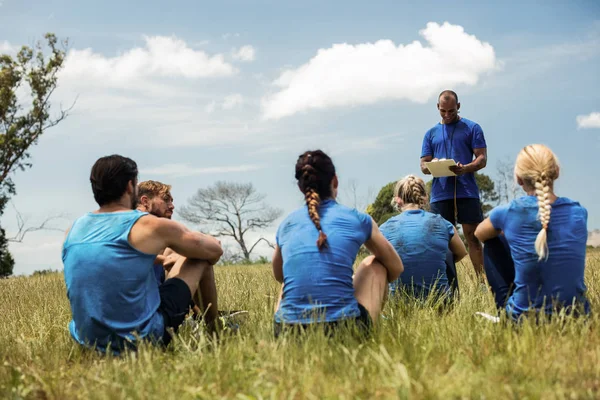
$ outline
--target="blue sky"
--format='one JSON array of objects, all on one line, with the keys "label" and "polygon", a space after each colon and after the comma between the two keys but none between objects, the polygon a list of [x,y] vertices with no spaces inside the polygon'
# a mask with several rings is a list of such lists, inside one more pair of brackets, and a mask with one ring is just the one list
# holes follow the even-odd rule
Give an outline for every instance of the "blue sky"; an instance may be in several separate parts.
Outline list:
[{"label": "blue sky", "polygon": [[[385,183],[418,171],[422,135],[437,122],[436,93],[445,88],[455,89],[460,97],[462,115],[481,124],[488,144],[488,166],[483,172],[495,177],[498,160],[514,159],[521,146],[537,142],[548,144],[557,154],[563,167],[555,191],[579,201],[589,210],[588,229],[600,228],[600,188],[593,163],[600,151],[600,5],[597,1],[500,2],[394,2],[310,1],[230,1],[210,2],[106,1],[100,2],[0,0],[0,52],[10,52],[22,44],[32,44],[48,31],[70,40],[69,54],[55,97],[55,106],[77,102],[70,118],[45,134],[31,153],[34,168],[14,175],[18,193],[13,202],[31,226],[50,215],[67,214],[67,219],[55,221],[54,226],[65,229],[73,218],[96,207],[88,183],[89,168],[98,157],[116,152],[136,159],[143,179],[156,179],[172,184],[176,207],[184,204],[195,191],[218,180],[252,182],[271,204],[288,212],[303,203],[292,176],[295,159],[303,150],[321,148],[332,155],[340,176],[342,202],[352,203],[346,189],[354,181],[363,203]],[[45,231],[28,234],[22,243],[11,244],[18,275],[44,268],[60,268],[61,231]],[[9,235],[17,231],[16,215],[10,205],[1,220]],[[273,238],[276,225],[263,234]]]}]

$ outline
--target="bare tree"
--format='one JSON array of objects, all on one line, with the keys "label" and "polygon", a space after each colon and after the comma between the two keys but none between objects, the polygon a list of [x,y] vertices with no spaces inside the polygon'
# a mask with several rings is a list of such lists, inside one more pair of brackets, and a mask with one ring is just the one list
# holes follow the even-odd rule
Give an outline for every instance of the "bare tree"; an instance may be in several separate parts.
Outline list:
[{"label": "bare tree", "polygon": [[359,194],[359,185],[357,179],[349,179],[343,190],[344,192],[342,198],[342,202],[348,206],[364,212],[374,196],[373,195],[373,188],[369,187],[366,194],[362,195]]},{"label": "bare tree", "polygon": [[509,202],[514,199],[523,195],[524,193],[520,186],[516,182],[514,176],[514,164],[509,158],[504,158],[504,159],[497,161],[497,168],[496,191],[498,195],[498,203],[500,204]]},{"label": "bare tree", "polygon": [[253,250],[262,240],[272,247],[272,243],[262,236],[251,245],[246,243],[246,234],[251,231],[258,231],[266,228],[282,215],[282,210],[270,206],[264,203],[265,195],[257,193],[251,182],[245,184],[226,182],[216,182],[214,186],[203,189],[198,189],[198,191],[178,213],[183,220],[198,225],[206,226],[213,237],[231,237],[238,243],[245,259],[249,261]]},{"label": "bare tree", "polygon": [[60,231],[64,233],[65,229],[57,227],[50,225],[51,222],[62,219],[66,219],[68,215],[64,214],[55,215],[45,218],[39,225],[31,226],[27,226],[27,219],[18,211],[16,207],[12,204],[16,214],[17,224],[17,232],[11,237],[7,238],[9,242],[16,242],[21,243],[27,234],[31,232],[43,230]]}]

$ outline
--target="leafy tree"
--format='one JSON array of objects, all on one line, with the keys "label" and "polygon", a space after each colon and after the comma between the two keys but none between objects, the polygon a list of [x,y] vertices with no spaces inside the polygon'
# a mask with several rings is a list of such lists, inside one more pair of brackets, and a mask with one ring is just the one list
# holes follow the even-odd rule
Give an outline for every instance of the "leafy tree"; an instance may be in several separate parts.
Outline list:
[{"label": "leafy tree", "polygon": [[12,256],[8,250],[8,241],[5,235],[5,230],[0,227],[0,278],[5,278],[12,275],[14,266],[14,260]]},{"label": "leafy tree", "polygon": [[381,188],[374,202],[368,206],[366,212],[375,220],[378,225],[382,224],[390,218],[400,213],[390,204],[393,197],[393,191],[396,182],[390,182]]},{"label": "leafy tree", "polygon": [[482,211],[485,216],[492,210],[494,206],[499,200],[499,196],[495,189],[495,183],[489,176],[482,173],[475,173],[475,177],[477,185],[479,189],[482,208]]},{"label": "leafy tree", "polygon": [[[56,36],[49,33],[45,35],[46,47],[39,43],[32,48],[24,45],[14,57],[6,54],[0,55],[0,214],[1,216],[9,199],[17,192],[11,177],[16,171],[31,167],[29,150],[31,146],[36,145],[40,136],[49,128],[54,126],[67,117],[69,110],[61,110],[55,118],[50,115],[50,99],[58,83],[57,74],[63,66],[65,58],[65,51],[59,47]],[[8,252],[5,234],[3,228],[0,232],[0,257],[3,274],[11,275],[14,262]],[[22,101],[25,97],[31,103],[26,107]]]},{"label": "leafy tree", "polygon": [[178,213],[184,220],[194,224],[207,226],[211,231],[211,235],[217,237],[231,237],[237,242],[243,255],[245,261],[251,261],[251,253],[259,242],[264,241],[271,246],[273,246],[266,238],[261,237],[251,245],[246,241],[248,232],[264,229],[271,225],[282,214],[282,210],[271,207],[263,202],[265,195],[258,194],[251,183],[244,184],[225,182],[218,182],[210,188],[198,189],[197,193],[189,200],[187,205],[183,206]]}]

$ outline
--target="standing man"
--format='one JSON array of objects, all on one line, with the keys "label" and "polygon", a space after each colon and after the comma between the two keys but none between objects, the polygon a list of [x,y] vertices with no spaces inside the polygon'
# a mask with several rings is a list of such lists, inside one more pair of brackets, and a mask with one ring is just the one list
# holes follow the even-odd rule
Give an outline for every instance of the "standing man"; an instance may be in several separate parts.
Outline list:
[{"label": "standing man", "polygon": [[483,270],[483,255],[482,246],[474,234],[479,223],[483,221],[479,192],[474,173],[486,166],[487,158],[486,142],[481,127],[475,122],[458,116],[460,106],[456,92],[449,90],[445,90],[439,96],[437,106],[441,116],[441,122],[432,127],[425,135],[423,142],[420,162],[422,173],[431,174],[424,163],[438,159],[454,159],[458,165],[449,168],[458,176],[433,178],[430,199],[432,212],[442,216],[454,225],[461,223],[469,248],[469,255],[477,275],[482,278]]}]

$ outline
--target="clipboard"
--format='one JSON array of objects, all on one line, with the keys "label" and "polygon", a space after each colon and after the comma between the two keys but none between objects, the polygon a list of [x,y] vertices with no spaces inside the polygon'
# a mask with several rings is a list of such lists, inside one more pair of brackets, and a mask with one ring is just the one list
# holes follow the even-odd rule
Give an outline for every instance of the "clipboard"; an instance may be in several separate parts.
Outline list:
[{"label": "clipboard", "polygon": [[434,178],[440,177],[455,176],[457,175],[451,171],[448,167],[457,165],[453,159],[440,159],[436,161],[426,162],[425,165],[431,173]]}]

